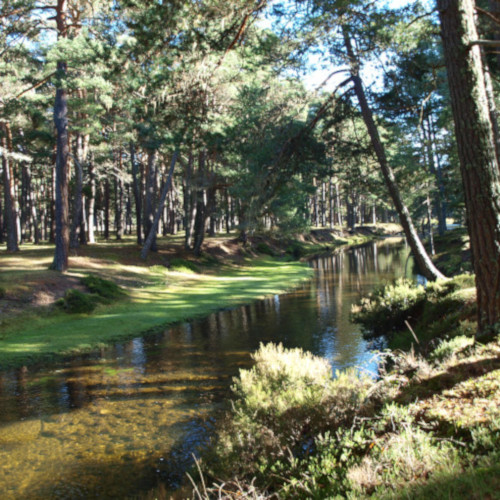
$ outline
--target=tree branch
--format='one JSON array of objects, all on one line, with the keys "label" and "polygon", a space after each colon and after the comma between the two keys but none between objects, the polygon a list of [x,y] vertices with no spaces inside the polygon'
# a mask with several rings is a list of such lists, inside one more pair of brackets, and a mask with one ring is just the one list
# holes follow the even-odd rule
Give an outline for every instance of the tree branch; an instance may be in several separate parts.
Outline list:
[{"label": "tree branch", "polygon": [[490,12],[477,6],[476,5],[475,10],[478,12],[486,16],[496,24],[500,25],[500,19]]},{"label": "tree branch", "polygon": [[487,47],[500,47],[500,40],[474,40],[469,43],[469,47],[476,45]]},{"label": "tree branch", "polygon": [[15,99],[18,99],[25,94],[31,90],[33,90],[39,87],[45,83],[57,73],[57,71],[54,71],[46,77],[29,88],[23,91],[19,94],[15,96]]}]

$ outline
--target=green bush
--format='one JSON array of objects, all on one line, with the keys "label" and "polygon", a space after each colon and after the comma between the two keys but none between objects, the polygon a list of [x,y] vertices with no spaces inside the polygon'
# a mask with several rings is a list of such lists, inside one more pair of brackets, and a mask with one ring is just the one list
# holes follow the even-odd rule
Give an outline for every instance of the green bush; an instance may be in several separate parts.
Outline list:
[{"label": "green bush", "polygon": [[472,345],[474,341],[473,336],[458,336],[448,340],[444,340],[434,349],[430,355],[430,359],[434,361],[443,361],[449,358],[463,350],[467,347]]},{"label": "green bush", "polygon": [[118,299],[124,296],[125,292],[115,283],[109,280],[106,280],[95,275],[89,275],[81,279],[81,283],[88,288],[91,293],[96,295],[100,298],[102,302],[110,302]]},{"label": "green bush", "polygon": [[273,249],[267,244],[263,242],[259,242],[256,246],[256,251],[259,253],[271,256],[275,256],[276,255]]},{"label": "green bush", "polygon": [[[428,282],[425,288],[409,280],[401,279],[377,289],[352,307],[351,316],[352,320],[361,324],[365,330],[367,337],[383,335],[396,331],[406,330],[405,320],[413,319],[412,323],[419,335],[420,340],[428,341],[434,338],[440,338],[444,336],[455,335],[453,331],[458,328],[461,322],[474,314],[474,276],[464,274],[449,280],[438,280],[434,282]],[[395,343],[391,343],[391,348],[405,348],[397,343],[398,339],[394,337]],[[415,320],[419,321],[415,328]]]},{"label": "green bush", "polygon": [[232,389],[236,397],[229,420],[222,425],[218,433],[213,455],[208,457],[209,471],[216,477],[229,471],[243,480],[251,480],[254,476],[266,482],[277,476],[277,469],[290,466],[289,461],[292,456],[296,467],[306,467],[302,460],[317,448],[316,437],[329,431],[333,434],[343,425],[350,425],[355,414],[363,411],[369,389],[374,386],[373,380],[352,370],[338,374],[336,378],[332,378],[331,368],[328,361],[298,349],[286,349],[281,345],[269,344],[260,348],[253,356],[256,363],[252,370],[241,370]]},{"label": "green bush", "polygon": [[69,289],[62,300],[58,301],[58,305],[62,307],[67,312],[71,314],[81,314],[79,313],[87,314],[92,312],[96,307],[98,303],[98,298],[94,295],[87,294],[75,289]]},{"label": "green bush", "polygon": [[426,297],[426,292],[424,287],[420,285],[415,285],[412,281],[405,279],[399,279],[392,283],[383,285],[364,298],[356,305],[352,307],[351,314],[352,321],[362,324],[368,334],[377,335],[382,335],[404,327],[404,321],[413,315],[416,315],[423,307]]},{"label": "green bush", "polygon": [[185,273],[201,273],[200,269],[194,262],[190,261],[180,258],[175,258],[170,261],[169,269],[173,271]]},{"label": "green bush", "polygon": [[294,242],[286,248],[286,253],[290,255],[295,259],[298,260],[303,257],[306,253],[306,252],[303,246],[298,242]]}]

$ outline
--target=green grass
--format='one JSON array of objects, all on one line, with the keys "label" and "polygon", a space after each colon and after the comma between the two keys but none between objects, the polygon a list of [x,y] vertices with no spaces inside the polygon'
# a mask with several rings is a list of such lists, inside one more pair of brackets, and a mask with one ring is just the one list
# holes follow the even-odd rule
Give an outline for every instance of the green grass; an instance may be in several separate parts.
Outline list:
[{"label": "green grass", "polygon": [[224,307],[231,307],[291,289],[311,276],[312,270],[306,264],[294,262],[281,262],[263,257],[244,266],[225,270],[218,276],[196,275],[175,275],[157,268],[143,288],[131,288],[128,298],[113,304],[98,306],[92,315],[76,314],[69,316],[63,313],[27,314],[16,318],[14,323],[3,325],[0,330],[0,368],[15,366],[51,356],[91,350],[103,344],[126,338],[130,338],[144,332],[156,331],[168,324],[203,316]]}]

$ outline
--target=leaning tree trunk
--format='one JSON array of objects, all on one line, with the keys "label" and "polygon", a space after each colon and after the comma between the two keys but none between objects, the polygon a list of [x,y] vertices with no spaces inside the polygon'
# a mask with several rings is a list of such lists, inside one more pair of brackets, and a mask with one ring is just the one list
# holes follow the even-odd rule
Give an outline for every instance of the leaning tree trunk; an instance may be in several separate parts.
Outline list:
[{"label": "leaning tree trunk", "polygon": [[[57,133],[56,150],[55,195],[55,249],[54,260],[50,268],[59,271],[65,271],[68,267],[69,243],[69,214],[68,191],[68,158],[69,154],[68,139],[68,116],[67,93],[64,82],[59,81],[57,85],[54,107],[54,121]],[[56,21],[58,32],[58,37],[67,38],[66,12],[66,0],[57,0]],[[67,62],[58,60],[57,67],[58,77],[62,80],[67,76]]]},{"label": "leaning tree trunk", "polygon": [[495,150],[495,140],[488,107],[480,48],[472,43],[478,38],[474,20],[474,4],[472,0],[437,0],[450,93],[467,213],[467,223],[471,241],[472,259],[476,279],[479,332],[486,332],[500,321],[500,180],[499,165]]},{"label": "leaning tree trunk", "polygon": [[363,119],[369,135],[383,175],[388,190],[394,204],[410,247],[419,270],[427,279],[434,280],[438,278],[444,278],[444,275],[436,268],[424,247],[413,224],[409,211],[402,199],[395,177],[394,173],[388,162],[384,146],[379,135],[377,126],[374,120],[372,112],[365,95],[362,81],[359,72],[359,63],[353,49],[349,35],[345,27],[343,31],[345,45],[350,62],[352,79],[355,93],[360,105]]}]

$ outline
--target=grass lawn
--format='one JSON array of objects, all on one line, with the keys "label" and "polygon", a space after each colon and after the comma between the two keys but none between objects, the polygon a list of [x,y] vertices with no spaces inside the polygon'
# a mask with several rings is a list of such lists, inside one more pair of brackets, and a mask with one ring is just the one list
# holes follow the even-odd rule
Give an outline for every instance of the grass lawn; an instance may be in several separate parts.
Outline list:
[{"label": "grass lawn", "polygon": [[[0,285],[5,295],[0,304],[0,369],[31,362],[57,355],[86,351],[116,340],[133,337],[141,333],[160,329],[169,324],[206,315],[221,308],[230,307],[289,290],[310,277],[313,271],[304,263],[292,262],[266,257],[239,260],[238,264],[214,265],[210,259],[201,262],[203,273],[196,273],[181,267],[175,272],[164,266],[176,254],[174,246],[182,244],[179,237],[165,250],[158,252],[147,264],[137,258],[137,247],[132,240],[120,243],[107,243],[84,248],[70,258],[70,270],[63,275],[47,269],[52,257],[52,247],[27,245],[18,254],[2,254],[0,258]],[[101,305],[91,314],[69,314],[59,311],[52,303],[69,288],[85,289],[80,283],[80,278],[92,272],[118,283],[128,292],[126,298],[109,305]]]}]

